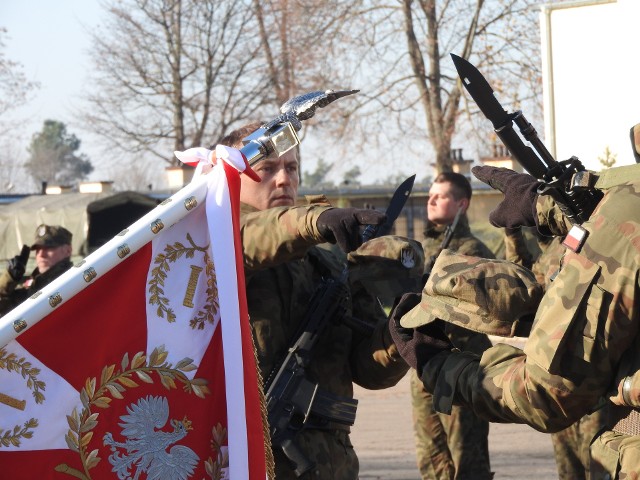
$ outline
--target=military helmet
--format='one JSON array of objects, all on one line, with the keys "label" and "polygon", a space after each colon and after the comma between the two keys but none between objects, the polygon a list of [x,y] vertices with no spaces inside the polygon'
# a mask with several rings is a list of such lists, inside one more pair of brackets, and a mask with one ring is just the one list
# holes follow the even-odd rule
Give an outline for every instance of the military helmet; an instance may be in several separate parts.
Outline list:
[{"label": "military helmet", "polygon": [[630,133],[631,140],[633,153],[636,163],[640,163],[640,122],[631,128]]},{"label": "military helmet", "polygon": [[42,224],[37,227],[35,235],[35,240],[31,247],[31,251],[39,247],[55,247],[65,245],[71,245],[72,240],[72,236],[71,232],[61,226],[51,226]]},{"label": "military helmet", "polygon": [[392,299],[408,291],[421,291],[421,278],[424,266],[424,254],[421,244],[415,240],[393,235],[387,235],[367,241],[357,249],[349,253],[347,257],[349,264],[349,277],[351,281],[360,281],[368,291],[379,297]]},{"label": "military helmet", "polygon": [[445,249],[437,258],[428,280],[422,292],[421,302],[404,316],[400,322],[403,327],[414,328],[441,319],[454,325],[478,332],[505,337],[528,336],[536,311],[543,294],[543,287],[537,283],[534,274],[526,268],[504,260],[484,259],[479,257],[467,256]]}]

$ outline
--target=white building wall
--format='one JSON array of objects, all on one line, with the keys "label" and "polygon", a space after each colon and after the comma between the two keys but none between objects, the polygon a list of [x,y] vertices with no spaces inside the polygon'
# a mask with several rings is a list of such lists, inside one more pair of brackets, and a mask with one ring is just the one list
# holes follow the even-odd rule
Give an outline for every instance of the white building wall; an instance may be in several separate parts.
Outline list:
[{"label": "white building wall", "polygon": [[541,27],[543,62],[545,129],[545,144],[557,160],[578,156],[587,169],[599,170],[603,167],[598,160],[607,147],[617,158],[616,167],[633,163],[629,133],[631,126],[640,122],[640,0],[586,0],[557,4],[549,4],[541,6]]}]

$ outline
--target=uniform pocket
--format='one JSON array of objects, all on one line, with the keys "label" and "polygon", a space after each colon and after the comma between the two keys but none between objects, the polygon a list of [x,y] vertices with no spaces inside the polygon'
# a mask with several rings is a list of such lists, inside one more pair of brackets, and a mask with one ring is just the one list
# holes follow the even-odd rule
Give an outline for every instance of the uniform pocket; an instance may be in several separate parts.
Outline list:
[{"label": "uniform pocket", "polygon": [[550,373],[560,375],[567,374],[568,378],[588,372],[588,364],[592,361],[598,338],[598,332],[603,330],[601,324],[606,319],[602,313],[605,308],[604,297],[606,293],[596,285],[601,267],[578,254],[569,251],[565,256],[562,269],[545,294],[538,309],[529,340],[525,346],[528,361],[532,361]]},{"label": "uniform pocket", "polygon": [[612,442],[618,435],[612,432],[608,432],[595,438],[590,445],[590,477],[596,479],[611,479],[618,478],[618,474],[620,469],[620,452],[611,446],[616,442]]}]

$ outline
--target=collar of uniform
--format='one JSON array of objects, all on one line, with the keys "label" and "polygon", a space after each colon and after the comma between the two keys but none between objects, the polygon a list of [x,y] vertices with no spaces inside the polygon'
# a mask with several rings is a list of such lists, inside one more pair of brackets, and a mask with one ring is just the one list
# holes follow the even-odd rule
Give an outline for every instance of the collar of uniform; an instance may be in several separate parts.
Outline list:
[{"label": "collar of uniform", "polygon": [[330,205],[330,203],[326,196],[323,194],[316,194],[314,195],[305,195],[305,199],[307,204],[326,204]]},{"label": "collar of uniform", "polygon": [[248,204],[240,202],[240,213],[242,214],[246,214],[255,212],[259,211],[258,209]]},{"label": "collar of uniform", "polygon": [[[437,238],[443,236],[447,227],[448,226],[438,226],[427,220],[424,232],[425,237],[432,238]],[[467,216],[465,214],[460,216],[460,218],[453,236],[453,238],[456,238],[468,235],[470,233],[470,229]]]}]

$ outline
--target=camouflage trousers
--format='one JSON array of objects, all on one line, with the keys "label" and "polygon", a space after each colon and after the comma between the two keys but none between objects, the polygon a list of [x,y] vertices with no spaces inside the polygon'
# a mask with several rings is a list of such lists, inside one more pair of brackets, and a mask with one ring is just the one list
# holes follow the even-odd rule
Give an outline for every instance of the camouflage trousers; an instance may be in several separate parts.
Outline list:
[{"label": "camouflage trousers", "polygon": [[600,430],[605,426],[606,418],[606,412],[602,409],[588,415],[586,415],[569,427],[561,431],[551,435],[558,473],[559,480],[586,480],[590,478],[590,444]]},{"label": "camouflage trousers", "polygon": [[410,375],[414,429],[418,467],[423,480],[481,480],[494,478],[490,468],[488,441],[489,423],[477,417],[470,409],[454,406],[451,415],[442,414],[435,411],[432,396],[425,389],[415,370],[412,369]]},{"label": "camouflage trousers", "polygon": [[359,462],[347,431],[339,430],[326,430],[308,429],[300,432],[295,439],[296,445],[309,461],[315,463],[315,467],[301,477],[297,477],[292,464],[279,448],[274,447],[275,471],[277,480],[358,480]]}]

